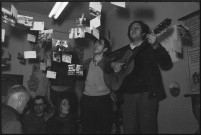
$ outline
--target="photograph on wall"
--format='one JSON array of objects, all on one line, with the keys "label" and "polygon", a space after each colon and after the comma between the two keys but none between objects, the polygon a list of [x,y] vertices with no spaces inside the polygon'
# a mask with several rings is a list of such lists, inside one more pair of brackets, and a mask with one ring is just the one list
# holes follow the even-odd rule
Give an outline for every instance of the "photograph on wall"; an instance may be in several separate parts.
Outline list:
[{"label": "photograph on wall", "polygon": [[14,27],[15,27],[16,21],[15,17],[14,17],[10,11],[2,7],[2,22],[10,25]]},{"label": "photograph on wall", "polygon": [[195,92],[200,91],[200,72],[198,68],[196,69],[191,69],[190,74],[190,78],[191,76],[190,80],[191,86],[190,84],[192,92]]},{"label": "photograph on wall", "polygon": [[33,25],[33,17],[26,16],[22,15],[17,15],[17,23],[28,27],[32,27]]},{"label": "photograph on wall", "polygon": [[69,63],[71,63],[72,59],[72,55],[62,53],[62,62]]},{"label": "photograph on wall", "polygon": [[61,62],[60,54],[55,52],[53,52],[53,58],[52,56],[53,60],[53,61],[57,62]]},{"label": "photograph on wall", "polygon": [[18,59],[20,63],[25,64],[26,62],[26,61],[23,54],[22,54],[18,52],[18,54],[17,59]]},{"label": "photograph on wall", "polygon": [[52,51],[59,52],[67,52],[72,50],[72,47],[70,43],[66,40],[61,40],[53,38],[52,39]]},{"label": "photograph on wall", "polygon": [[75,64],[69,64],[68,67],[68,75],[75,75],[75,73],[76,69]]},{"label": "photograph on wall", "polygon": [[78,64],[76,66],[76,75],[79,76],[83,76],[83,66]]},{"label": "photograph on wall", "polygon": [[52,40],[53,36],[53,29],[48,29],[50,30],[43,30],[39,31],[38,40],[38,41],[42,42],[46,41],[47,42]]}]

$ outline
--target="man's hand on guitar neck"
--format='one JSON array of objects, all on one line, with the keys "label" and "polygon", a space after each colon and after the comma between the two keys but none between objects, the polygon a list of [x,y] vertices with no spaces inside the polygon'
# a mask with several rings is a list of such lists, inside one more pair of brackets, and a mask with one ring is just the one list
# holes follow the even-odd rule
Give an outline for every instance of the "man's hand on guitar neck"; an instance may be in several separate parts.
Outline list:
[{"label": "man's hand on guitar neck", "polygon": [[113,62],[112,61],[111,66],[113,69],[115,73],[116,73],[120,72],[122,68],[125,63]]},{"label": "man's hand on guitar neck", "polygon": [[152,45],[153,49],[154,49],[158,48],[159,44],[158,43],[157,36],[153,33],[149,34],[147,34],[146,37],[149,43]]}]

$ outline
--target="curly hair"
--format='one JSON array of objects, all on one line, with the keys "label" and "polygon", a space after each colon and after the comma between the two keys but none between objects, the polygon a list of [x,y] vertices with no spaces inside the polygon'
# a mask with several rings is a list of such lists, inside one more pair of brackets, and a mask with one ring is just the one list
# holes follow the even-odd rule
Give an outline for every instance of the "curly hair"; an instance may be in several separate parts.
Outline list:
[{"label": "curly hair", "polygon": [[128,26],[128,31],[127,35],[128,33],[128,37],[132,42],[132,38],[130,36],[130,30],[133,24],[136,23],[140,24],[142,31],[142,33],[146,33],[145,34],[143,37],[144,40],[146,36],[149,32],[150,34],[150,29],[148,25],[142,21],[138,20],[134,21]]}]

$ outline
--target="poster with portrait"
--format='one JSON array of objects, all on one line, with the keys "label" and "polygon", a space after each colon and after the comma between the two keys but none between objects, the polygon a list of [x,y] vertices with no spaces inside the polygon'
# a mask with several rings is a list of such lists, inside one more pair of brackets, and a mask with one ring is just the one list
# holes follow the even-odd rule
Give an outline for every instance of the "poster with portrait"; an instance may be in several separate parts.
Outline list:
[{"label": "poster with portrait", "polygon": [[[187,65],[188,73],[187,71],[188,81],[189,79],[188,83],[189,89],[188,94],[200,94],[200,12],[199,10],[179,19],[180,22],[181,20],[184,24],[186,26],[189,28],[190,34],[192,41],[191,43],[190,41],[188,45],[186,45],[187,61],[186,60]],[[187,36],[183,36],[184,39]]]}]

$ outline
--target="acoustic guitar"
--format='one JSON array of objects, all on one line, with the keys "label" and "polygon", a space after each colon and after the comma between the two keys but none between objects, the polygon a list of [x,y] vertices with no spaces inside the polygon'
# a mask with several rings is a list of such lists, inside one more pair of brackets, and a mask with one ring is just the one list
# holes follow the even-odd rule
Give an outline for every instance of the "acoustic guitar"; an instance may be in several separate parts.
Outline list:
[{"label": "acoustic guitar", "polygon": [[[132,51],[128,51],[124,53],[124,56],[119,60],[115,62],[124,63],[123,67],[122,67],[121,71],[117,72],[119,73],[115,73],[115,72],[110,74],[110,81],[112,90],[117,91],[121,86],[125,78],[133,71],[134,65],[134,59],[137,54],[142,50],[144,46],[143,43],[147,40],[144,40],[141,44],[141,45],[136,48],[132,53]],[[158,34],[165,30],[171,23],[171,19],[166,18],[164,21],[163,21],[152,30],[153,33],[157,35]]]}]

